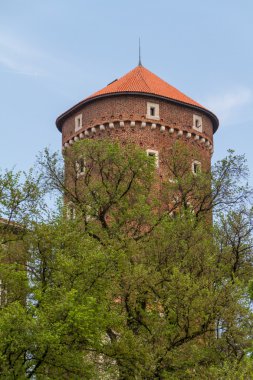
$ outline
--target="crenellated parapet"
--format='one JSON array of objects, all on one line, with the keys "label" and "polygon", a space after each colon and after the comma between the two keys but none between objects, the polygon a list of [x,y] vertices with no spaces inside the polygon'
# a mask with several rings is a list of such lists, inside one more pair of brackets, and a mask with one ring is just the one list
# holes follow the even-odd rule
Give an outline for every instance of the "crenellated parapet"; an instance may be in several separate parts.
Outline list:
[{"label": "crenellated parapet", "polygon": [[63,148],[67,148],[72,145],[77,141],[94,136],[98,134],[101,135],[103,132],[105,135],[108,130],[111,134],[114,129],[120,129],[124,128],[126,130],[130,133],[133,128],[144,129],[149,129],[152,131],[158,131],[166,135],[179,139],[185,138],[186,140],[193,141],[200,145],[204,147],[212,153],[213,151],[213,145],[211,139],[207,138],[203,133],[198,133],[195,131],[189,131],[189,127],[185,128],[176,127],[159,123],[155,123],[138,120],[116,120],[112,121],[108,121],[101,124],[96,124],[84,130],[83,129],[78,133],[76,133],[63,143]]}]

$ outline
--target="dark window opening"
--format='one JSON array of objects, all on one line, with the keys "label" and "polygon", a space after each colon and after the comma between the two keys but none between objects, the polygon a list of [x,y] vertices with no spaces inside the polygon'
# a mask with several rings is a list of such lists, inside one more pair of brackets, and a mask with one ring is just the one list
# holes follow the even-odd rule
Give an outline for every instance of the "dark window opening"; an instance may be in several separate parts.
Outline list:
[{"label": "dark window opening", "polygon": [[80,158],[76,161],[75,166],[77,177],[78,178],[81,174],[82,176],[85,172],[85,162],[84,158]]},{"label": "dark window opening", "polygon": [[196,174],[200,173],[200,169],[201,167],[200,163],[194,162],[193,165],[193,173]]},{"label": "dark window opening", "polygon": [[195,126],[196,128],[200,128],[201,124],[200,126],[200,122],[197,118],[195,121]]},{"label": "dark window opening", "polygon": [[79,169],[81,173],[83,173],[85,168],[85,166],[84,159],[82,158],[80,158],[78,162],[79,164]]},{"label": "dark window opening", "polygon": [[147,151],[148,158],[149,157],[154,157],[154,159],[156,167],[159,167],[158,152],[154,151]]},{"label": "dark window opening", "polygon": [[82,126],[82,117],[81,116],[77,116],[75,119],[75,130],[77,130],[81,128]]},{"label": "dark window opening", "polygon": [[155,107],[150,107],[150,114],[151,116],[155,116]]}]

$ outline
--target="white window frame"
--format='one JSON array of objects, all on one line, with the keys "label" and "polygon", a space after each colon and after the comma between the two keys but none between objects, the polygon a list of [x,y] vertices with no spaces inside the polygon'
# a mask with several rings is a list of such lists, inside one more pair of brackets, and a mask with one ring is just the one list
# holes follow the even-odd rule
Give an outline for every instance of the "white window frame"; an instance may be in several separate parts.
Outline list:
[{"label": "white window frame", "polygon": [[68,203],[66,207],[66,216],[68,220],[74,220],[76,217],[76,210],[73,203],[72,202],[68,202]]},{"label": "white window frame", "polygon": [[6,290],[1,279],[0,280],[0,306],[6,305],[7,303],[7,288]]},{"label": "white window frame", "polygon": [[[201,171],[201,162],[196,160],[194,160],[193,162],[192,160],[192,165],[191,169],[192,167],[192,172],[194,175],[198,175]],[[199,168],[197,172],[195,172],[195,166],[196,164]]]},{"label": "white window frame", "polygon": [[[151,119],[158,120],[160,119],[159,112],[159,104],[155,103],[147,102],[147,111],[146,118]],[[151,109],[154,109],[155,110],[155,114],[153,115],[151,115]]]},{"label": "white window frame", "polygon": [[[79,157],[79,159],[75,161],[75,166],[77,178],[79,178],[79,177],[84,175],[85,173],[85,161],[83,157]],[[83,163],[81,166],[80,162],[82,159]]]},{"label": "white window frame", "polygon": [[82,127],[82,114],[80,114],[76,116],[75,119],[75,132],[79,131]]},{"label": "white window frame", "polygon": [[[196,131],[202,132],[203,130],[203,124],[202,117],[198,115],[195,115],[194,113],[193,118],[193,129],[198,130]],[[196,124],[196,122],[199,126],[197,128]]]},{"label": "white window frame", "polygon": [[173,210],[169,213],[170,217],[174,219],[174,217],[175,219],[178,213],[177,210],[173,209],[175,210]]},{"label": "white window frame", "polygon": [[158,169],[159,165],[159,152],[156,150],[148,149],[146,150],[147,156],[151,157],[155,157],[155,165]]}]

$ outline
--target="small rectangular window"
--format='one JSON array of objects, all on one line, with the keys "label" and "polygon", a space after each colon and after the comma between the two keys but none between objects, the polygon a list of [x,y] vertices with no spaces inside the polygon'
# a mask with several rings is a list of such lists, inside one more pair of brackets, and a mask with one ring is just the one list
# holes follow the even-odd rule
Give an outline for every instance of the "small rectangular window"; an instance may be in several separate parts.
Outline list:
[{"label": "small rectangular window", "polygon": [[80,157],[75,163],[76,172],[77,176],[77,178],[82,175],[84,175],[85,171],[85,162],[83,157]]},{"label": "small rectangular window", "polygon": [[176,210],[172,210],[174,211],[171,211],[169,215],[171,216],[171,218],[175,219],[177,216],[178,212]]},{"label": "small rectangular window", "polygon": [[192,171],[194,175],[196,175],[200,173],[201,171],[201,164],[200,162],[195,160],[195,161],[192,162]]},{"label": "small rectangular window", "polygon": [[0,306],[6,305],[7,303],[7,290],[3,284],[1,278],[0,281]]},{"label": "small rectangular window", "polygon": [[158,120],[160,119],[159,112],[159,104],[147,102],[147,112],[146,116],[147,118],[152,119]]},{"label": "small rectangular window", "polygon": [[76,216],[76,211],[74,206],[72,202],[70,202],[67,204],[66,211],[66,215],[68,220],[74,220]]},{"label": "small rectangular window", "polygon": [[202,132],[202,117],[198,115],[193,115],[193,129],[198,130],[196,131]]},{"label": "small rectangular window", "polygon": [[147,151],[147,155],[150,157],[154,157],[155,159],[155,163],[156,167],[159,167],[159,156],[158,151],[153,150],[149,149]]},{"label": "small rectangular window", "polygon": [[82,114],[81,114],[75,117],[75,131],[77,131],[81,129],[82,127]]},{"label": "small rectangular window", "polygon": [[151,116],[155,116],[155,107],[150,107],[150,114]]}]

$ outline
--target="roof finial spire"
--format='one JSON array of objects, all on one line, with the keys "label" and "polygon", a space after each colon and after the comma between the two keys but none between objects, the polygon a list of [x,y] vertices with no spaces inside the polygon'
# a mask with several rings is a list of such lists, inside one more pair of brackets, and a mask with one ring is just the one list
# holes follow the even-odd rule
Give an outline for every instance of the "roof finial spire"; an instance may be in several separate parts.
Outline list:
[{"label": "roof finial spire", "polygon": [[139,38],[139,61],[138,65],[141,66],[142,66],[141,59],[141,45],[140,36]]}]

